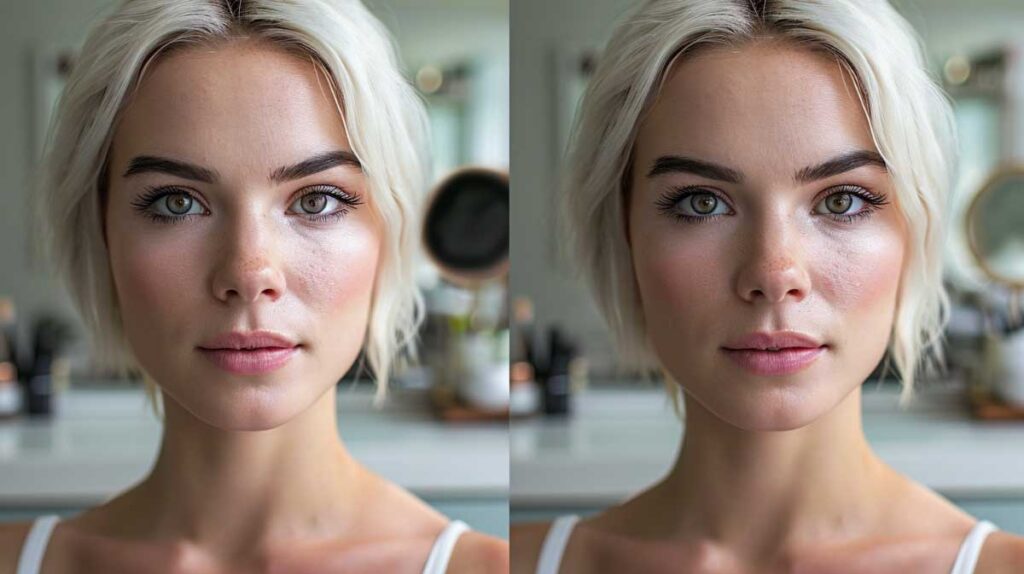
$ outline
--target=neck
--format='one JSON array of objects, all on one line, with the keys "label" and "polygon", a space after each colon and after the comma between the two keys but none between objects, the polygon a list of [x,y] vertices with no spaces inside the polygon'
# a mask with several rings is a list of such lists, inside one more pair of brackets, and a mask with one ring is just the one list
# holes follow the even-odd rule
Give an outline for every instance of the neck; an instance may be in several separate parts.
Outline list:
[{"label": "neck", "polygon": [[815,541],[851,537],[871,530],[878,519],[878,501],[884,488],[893,486],[895,474],[873,454],[862,432],[859,387],[824,417],[802,428],[785,431],[750,431],[728,424],[687,395],[684,440],[674,467],[653,492],[659,500],[674,508],[674,524],[664,525],[668,531],[726,546],[750,560],[762,560]]},{"label": "neck", "polygon": [[367,483],[367,474],[350,455],[337,434],[335,392],[333,387],[302,415],[278,427],[261,431],[227,431],[207,425],[164,394],[165,428],[160,452],[150,476],[138,487],[139,515],[157,517],[145,527],[156,538],[184,539],[219,556],[244,555],[273,542],[344,535],[356,511],[359,492]]}]

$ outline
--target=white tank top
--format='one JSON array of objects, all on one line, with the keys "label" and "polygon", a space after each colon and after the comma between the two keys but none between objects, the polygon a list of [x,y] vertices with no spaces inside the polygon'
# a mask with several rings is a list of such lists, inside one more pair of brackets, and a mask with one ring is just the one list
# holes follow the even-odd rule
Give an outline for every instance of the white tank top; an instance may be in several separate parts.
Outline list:
[{"label": "white tank top", "polygon": [[[563,554],[567,545],[573,529],[580,518],[575,515],[566,515],[558,518],[554,521],[549,529],[542,546],[537,565],[536,574],[558,574]],[[977,522],[965,538],[961,546],[950,574],[973,574],[975,566],[978,560],[984,540],[988,534],[998,529],[990,522],[982,520]]]},{"label": "white tank top", "polygon": [[[16,574],[39,574],[46,547],[51,534],[59,519],[58,515],[45,515],[35,520],[23,545],[19,559]],[[435,540],[425,564],[422,574],[445,574],[456,543],[461,534],[469,529],[465,523],[458,520],[450,521]]]}]

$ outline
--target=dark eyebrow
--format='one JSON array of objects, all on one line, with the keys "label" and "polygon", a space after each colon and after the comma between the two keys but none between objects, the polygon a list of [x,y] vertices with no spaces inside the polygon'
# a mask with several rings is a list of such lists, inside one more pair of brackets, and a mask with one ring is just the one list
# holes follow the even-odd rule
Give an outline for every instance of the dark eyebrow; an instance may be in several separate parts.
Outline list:
[{"label": "dark eyebrow", "polygon": [[291,180],[298,179],[339,166],[351,166],[361,170],[362,166],[355,154],[349,151],[338,150],[319,154],[296,164],[276,169],[269,177],[270,181],[276,183],[281,183]]},{"label": "dark eyebrow", "polygon": [[713,163],[682,156],[666,155],[656,159],[647,175],[649,179],[666,173],[690,173],[700,176],[732,183],[740,183],[743,179],[742,174],[732,169]]},{"label": "dark eyebrow", "polygon": [[[794,180],[800,183],[806,183],[834,176],[867,165],[874,165],[886,171],[888,167],[881,155],[876,152],[868,150],[856,150],[841,155],[814,166],[806,167],[795,173]],[[741,183],[743,179],[742,173],[724,166],[688,157],[671,155],[658,157],[648,173],[648,178],[667,173],[689,173],[708,178],[733,183]]]},{"label": "dark eyebrow", "polygon": [[[215,183],[218,178],[216,171],[178,160],[153,156],[137,156],[131,160],[128,169],[124,172],[124,177],[150,172],[162,173],[206,183]],[[280,183],[309,176],[337,166],[349,165],[361,170],[361,164],[358,159],[352,152],[339,150],[319,154],[296,164],[275,169],[269,176],[269,180],[274,183]]]},{"label": "dark eyebrow", "polygon": [[129,177],[137,174],[151,172],[163,173],[206,183],[214,183],[217,179],[216,172],[199,166],[176,160],[152,156],[137,156],[130,161],[128,169],[124,172],[123,177]]},{"label": "dark eyebrow", "polygon": [[887,166],[881,155],[874,151],[864,150],[857,150],[840,155],[818,165],[804,168],[798,171],[794,177],[797,182],[806,183],[834,176],[867,165],[875,165],[887,171]]}]

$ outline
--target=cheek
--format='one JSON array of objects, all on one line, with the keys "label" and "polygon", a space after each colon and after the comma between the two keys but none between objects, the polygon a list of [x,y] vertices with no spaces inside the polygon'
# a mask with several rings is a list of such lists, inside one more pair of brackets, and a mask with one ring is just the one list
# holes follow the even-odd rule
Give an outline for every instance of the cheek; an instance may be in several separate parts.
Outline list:
[{"label": "cheek", "polygon": [[702,317],[715,310],[718,298],[724,296],[723,255],[720,248],[721,243],[708,236],[693,234],[685,238],[668,230],[657,230],[647,234],[633,245],[634,266],[648,325],[654,331],[662,325],[676,333],[685,328],[692,328],[700,331],[705,323]]},{"label": "cheek", "polygon": [[822,245],[814,259],[823,263],[819,268],[818,279],[820,290],[835,309],[856,314],[873,313],[891,314],[895,303],[904,260],[904,239],[898,231],[873,227],[862,233],[844,235],[842,241]]},{"label": "cheek", "polygon": [[201,280],[199,268],[196,263],[201,255],[195,242],[156,241],[136,233],[129,233],[114,226],[109,231],[109,245],[110,263],[119,302],[128,328],[132,319],[165,315],[168,320],[182,316],[181,313],[198,292],[197,287]]},{"label": "cheek", "polygon": [[[644,245],[641,260],[642,277],[640,280],[656,301],[668,304],[675,308],[687,308],[700,301],[702,295],[712,291],[712,280],[714,257],[706,250],[694,249],[695,245],[669,240],[655,240]],[[702,273],[693,273],[694,268],[701,269]]]},{"label": "cheek", "polygon": [[368,228],[356,228],[339,235],[335,240],[296,245],[290,257],[294,269],[291,279],[295,284],[294,289],[302,294],[302,298],[312,310],[327,314],[361,315],[367,313],[378,269],[380,245],[378,235]]}]

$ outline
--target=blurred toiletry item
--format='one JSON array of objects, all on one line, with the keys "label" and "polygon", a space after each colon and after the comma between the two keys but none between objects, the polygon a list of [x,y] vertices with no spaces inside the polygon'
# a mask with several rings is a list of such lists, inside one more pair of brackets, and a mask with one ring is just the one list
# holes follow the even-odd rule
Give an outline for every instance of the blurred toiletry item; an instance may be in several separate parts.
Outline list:
[{"label": "blurred toiletry item", "polygon": [[1002,367],[996,379],[998,393],[1006,403],[1018,407],[1024,407],[1024,331],[1019,330],[1003,339],[1000,351]]},{"label": "blurred toiletry item", "polygon": [[32,371],[26,383],[25,396],[26,412],[31,416],[47,416],[52,414],[53,399],[53,379],[52,375],[53,357],[47,354],[37,356],[34,362]]},{"label": "blurred toiletry item", "polygon": [[32,416],[48,416],[53,414],[53,396],[56,388],[62,386],[58,381],[63,381],[63,386],[67,385],[67,374],[66,362],[60,358],[65,346],[72,340],[72,332],[68,323],[54,316],[44,315],[35,320],[33,358],[30,371],[27,376],[24,391],[24,405],[27,413]]},{"label": "blurred toiletry item", "polygon": [[0,344],[0,354],[6,355],[9,360],[13,362],[16,368],[20,370],[23,365],[18,361],[20,360],[17,342],[16,308],[12,299],[8,297],[0,297],[0,336],[3,340]]},{"label": "blurred toiletry item", "polygon": [[21,393],[18,378],[18,373],[16,355],[16,347],[14,343],[14,303],[8,298],[0,298],[0,418],[9,418],[17,415],[21,409]]},{"label": "blurred toiletry item", "polygon": [[547,361],[543,379],[544,401],[544,412],[548,415],[565,415],[571,413],[571,395],[572,391],[570,366],[577,353],[576,346],[569,341],[558,327],[551,327],[549,331],[549,344]]},{"label": "blurred toiletry item", "polygon": [[540,412],[542,405],[542,395],[540,386],[536,379],[537,372],[538,350],[536,340],[533,303],[529,298],[520,296],[515,298],[512,305],[512,318],[511,327],[512,331],[510,381],[510,416],[528,416]]},{"label": "blurred toiletry item", "polygon": [[20,386],[16,377],[16,373],[12,363],[8,362],[0,362],[0,419],[15,417],[20,413],[22,404],[22,395]]},{"label": "blurred toiletry item", "polygon": [[499,411],[509,408],[509,391],[508,330],[502,330],[496,333],[467,333],[452,341],[458,355],[452,362],[458,366],[456,371],[458,392],[461,399],[471,406],[485,411]]},{"label": "blurred toiletry item", "polygon": [[511,351],[512,360],[516,362],[521,361],[529,363],[535,372],[536,368],[537,352],[535,339],[534,310],[532,301],[526,297],[516,297],[513,303],[513,315],[512,319],[513,337]]},{"label": "blurred toiletry item", "polygon": [[510,415],[520,417],[537,414],[541,408],[541,390],[535,379],[533,365],[526,361],[518,361],[511,364],[510,371]]}]

